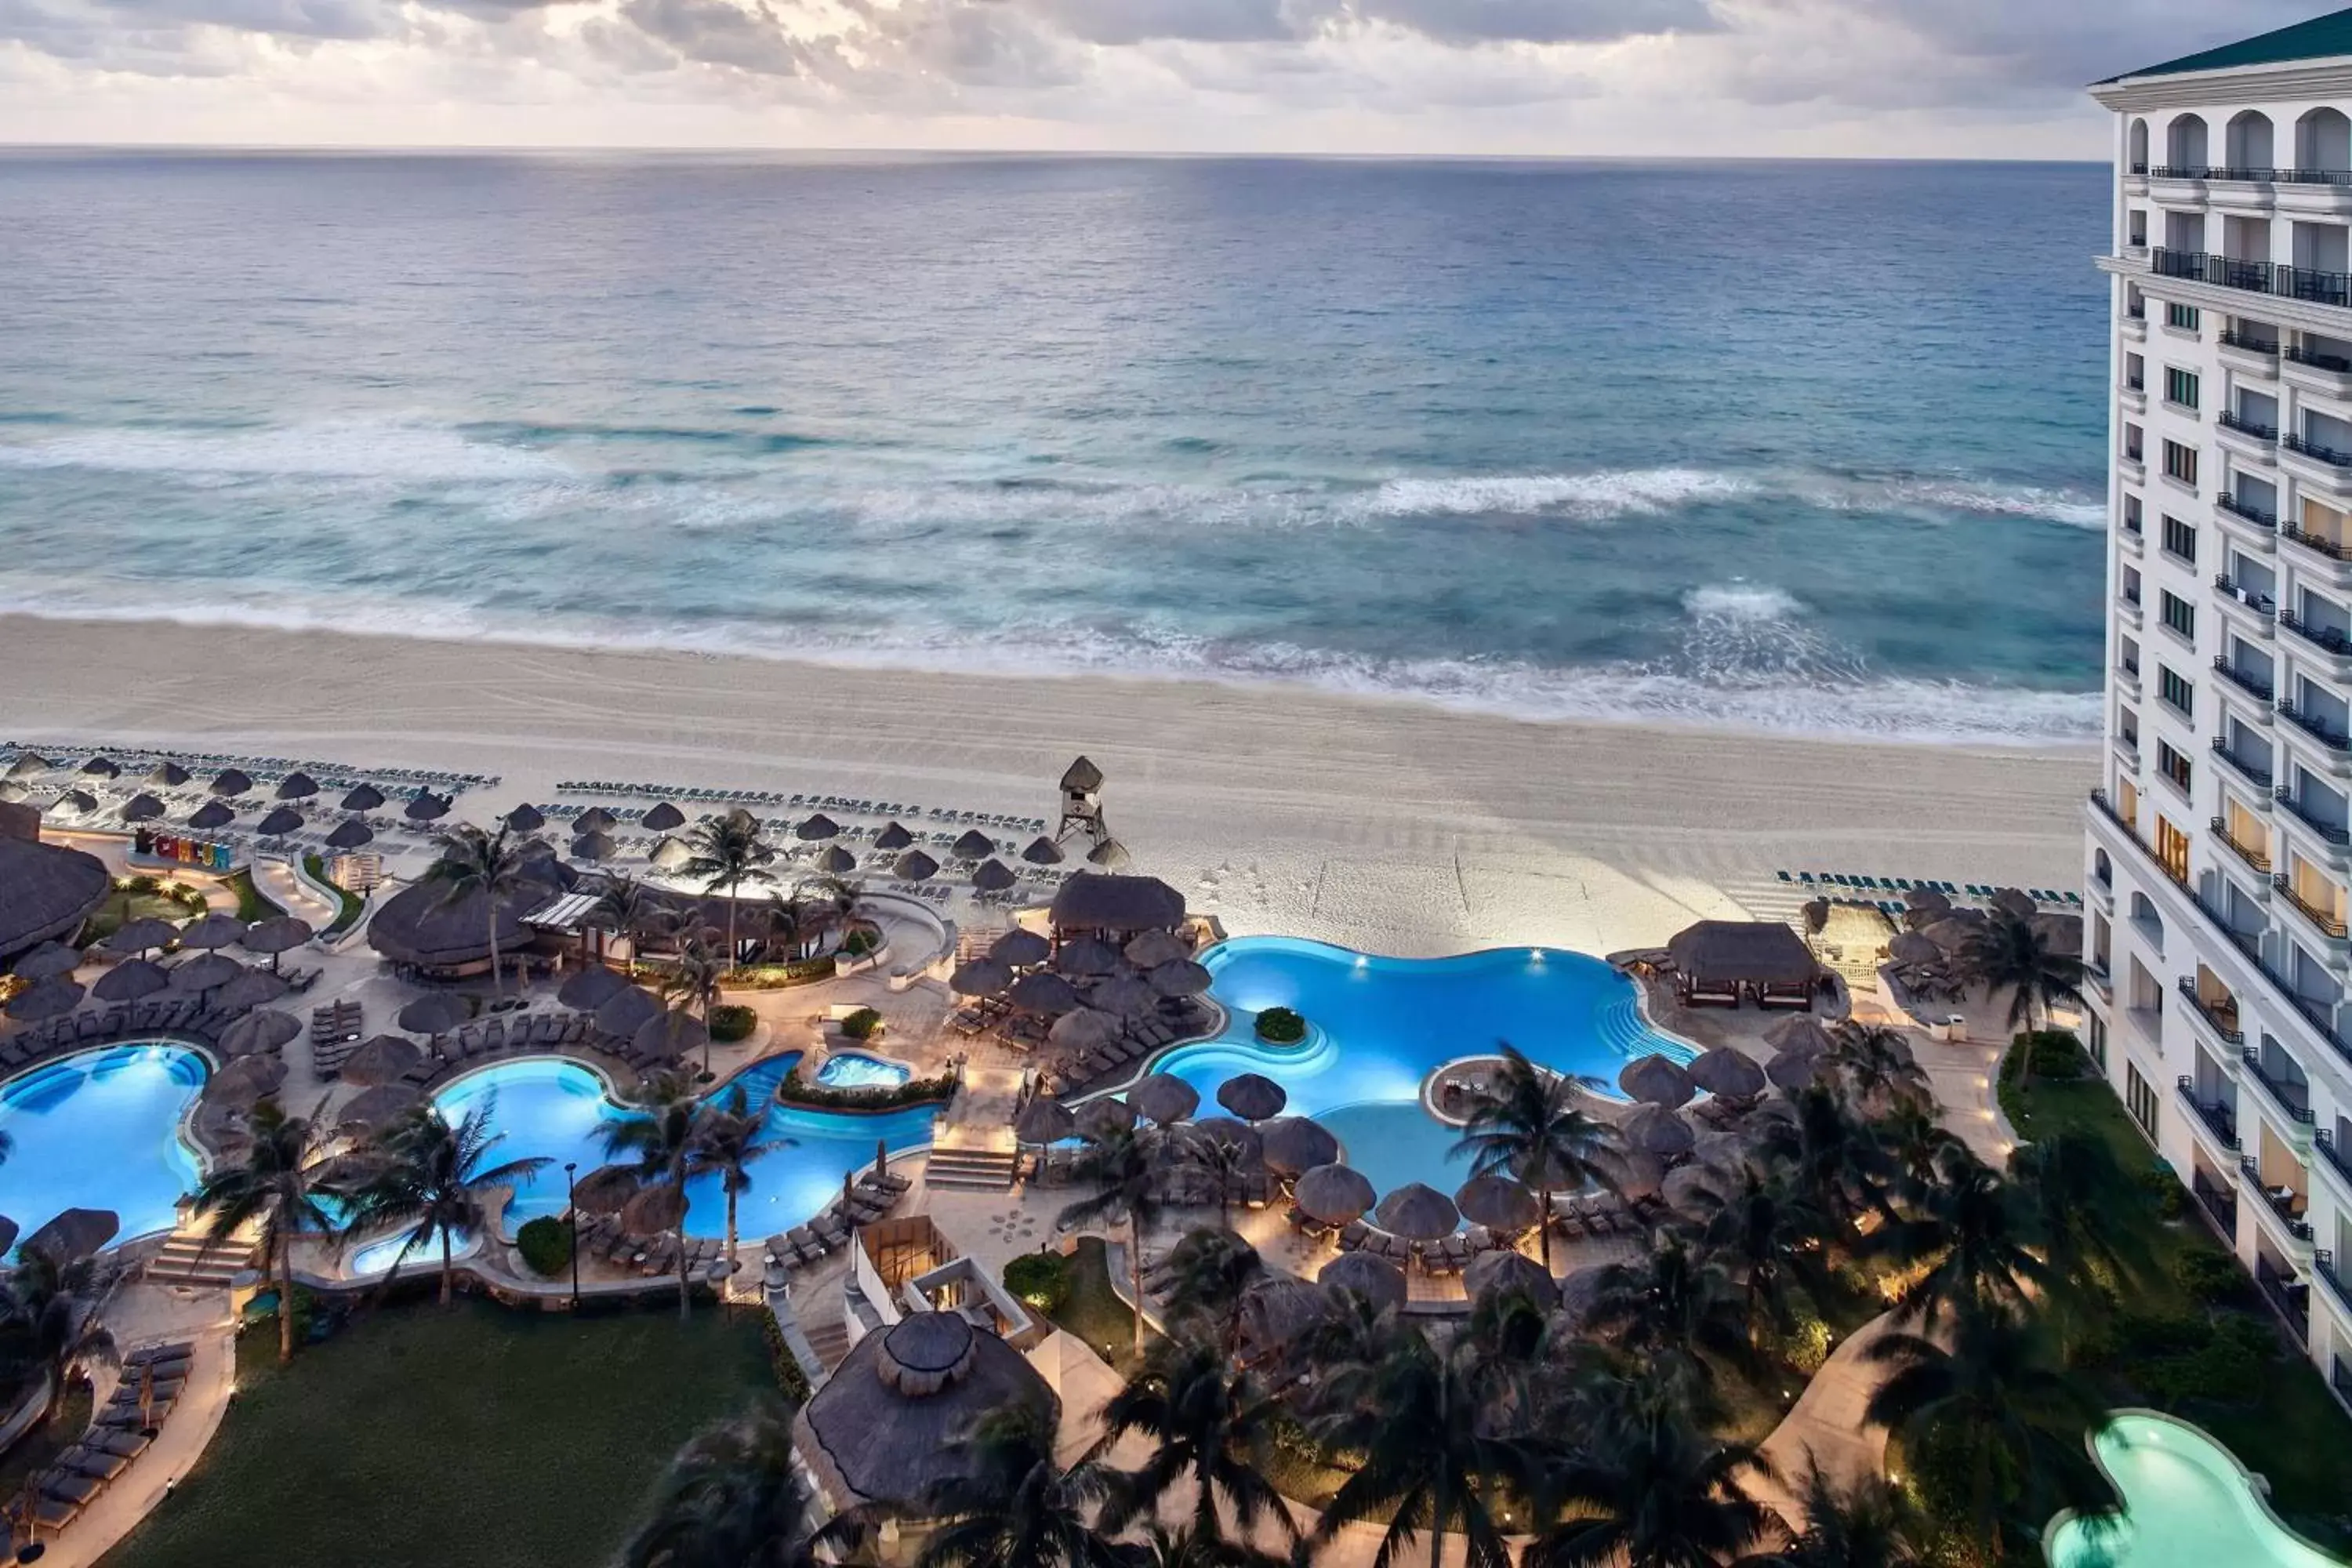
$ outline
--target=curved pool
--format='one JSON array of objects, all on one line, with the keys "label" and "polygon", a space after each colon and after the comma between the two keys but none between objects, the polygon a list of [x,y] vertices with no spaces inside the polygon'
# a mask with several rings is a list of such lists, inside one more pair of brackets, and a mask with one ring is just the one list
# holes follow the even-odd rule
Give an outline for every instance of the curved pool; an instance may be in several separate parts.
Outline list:
[{"label": "curved pool", "polygon": [[2093,1453],[2124,1500],[2123,1511],[2089,1520],[2074,1514],[2061,1515],[2045,1535],[2044,1554],[2053,1568],[2344,1568],[2340,1561],[2301,1540],[2276,1519],[2253,1482],[2228,1450],[2192,1425],[2152,1413],[2128,1412],[2115,1415],[2093,1438]]},{"label": "curved pool", "polygon": [[0,1168],[0,1212],[17,1222],[26,1236],[68,1207],[112,1210],[120,1216],[119,1241],[169,1229],[176,1221],[177,1202],[201,1180],[200,1157],[180,1136],[180,1125],[210,1073],[208,1058],[189,1046],[165,1041],[143,1041],[93,1047],[35,1068],[0,1085],[0,1130],[14,1146]]},{"label": "curved pool", "polygon": [[[1538,1063],[1577,1079],[1600,1094],[1615,1098],[1617,1073],[1634,1057],[1661,1053],[1685,1061],[1696,1053],[1690,1044],[1651,1028],[1641,1013],[1635,984],[1596,958],[1556,948],[1493,950],[1439,960],[1391,959],[1297,938],[1251,937],[1228,940],[1201,955],[1213,978],[1211,995],[1227,1010],[1226,1028],[1212,1040],[1177,1047],[1153,1065],[1197,1088],[1206,1107],[1223,1080],[1243,1072],[1262,1072],[1288,1090],[1288,1112],[1316,1118],[1341,1142],[1343,1157],[1382,1192],[1419,1180],[1449,1194],[1468,1176],[1468,1162],[1450,1154],[1459,1132],[1423,1110],[1422,1086],[1438,1066],[1492,1051],[1507,1039]],[[1307,1019],[1309,1037],[1296,1046],[1270,1046],[1255,1037],[1255,1014],[1273,1006],[1290,1007]]]},{"label": "curved pool", "polygon": [[845,1051],[830,1053],[816,1074],[816,1083],[830,1088],[855,1089],[898,1088],[910,1080],[913,1070],[906,1064],[861,1052]]},{"label": "curved pool", "polygon": [[[705,1100],[720,1099],[740,1085],[751,1108],[765,1107],[765,1137],[780,1145],[751,1166],[752,1185],[737,1199],[740,1236],[756,1239],[805,1222],[841,1192],[844,1176],[871,1164],[878,1140],[893,1152],[929,1142],[936,1108],[927,1106],[874,1114],[817,1110],[775,1104],[773,1089],[802,1057],[797,1051],[754,1063],[714,1089]],[[609,1118],[630,1114],[613,1100],[604,1077],[572,1058],[543,1057],[498,1063],[459,1079],[433,1098],[443,1115],[454,1123],[488,1100],[489,1131],[501,1139],[489,1162],[543,1155],[552,1163],[520,1184],[508,1214],[510,1228],[534,1216],[562,1215],[566,1205],[565,1162],[576,1162],[582,1175],[605,1163],[601,1128]],[[688,1234],[712,1238],[725,1234],[725,1198],[715,1175],[689,1183]]]}]

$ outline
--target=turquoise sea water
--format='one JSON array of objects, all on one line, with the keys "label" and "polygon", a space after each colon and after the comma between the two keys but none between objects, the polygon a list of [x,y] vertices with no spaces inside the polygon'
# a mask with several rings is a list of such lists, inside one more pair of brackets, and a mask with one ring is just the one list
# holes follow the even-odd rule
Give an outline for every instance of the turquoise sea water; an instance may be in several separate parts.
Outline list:
[{"label": "turquoise sea water", "polygon": [[[1244,1072],[1263,1073],[1288,1091],[1286,1113],[1314,1117],[1340,1141],[1343,1161],[1362,1172],[1381,1193],[1418,1180],[1449,1194],[1468,1177],[1468,1163],[1450,1154],[1459,1131],[1427,1114],[1421,1102],[1422,1085],[1437,1067],[1460,1058],[1490,1054],[1506,1039],[1532,1059],[1614,1098],[1619,1070],[1636,1056],[1660,1053],[1688,1060],[1688,1045],[1652,1029],[1640,1014],[1633,984],[1600,960],[1564,950],[1510,948],[1431,961],[1363,955],[1339,947],[1293,938],[1236,938],[1209,950],[1202,959],[1214,977],[1211,994],[1227,1008],[1227,1028],[1215,1039],[1177,1047],[1153,1064],[1198,1089],[1209,1116],[1220,1084]],[[1309,1037],[1293,1047],[1270,1046],[1255,1037],[1255,1014],[1273,1006],[1291,1007],[1309,1022]]]},{"label": "turquoise sea water", "polygon": [[1308,683],[1537,716],[1601,715],[1937,738],[2082,738],[2096,725],[2105,405],[2102,170],[2062,165],[205,155],[26,152],[0,155],[0,607],[797,655],[923,668],[1088,670]]},{"label": "turquoise sea water", "polygon": [[202,1089],[209,1071],[205,1058],[183,1045],[131,1042],[79,1052],[20,1075],[0,1089],[0,1130],[14,1144],[0,1170],[0,1209],[27,1236],[58,1214],[73,1207],[113,1210],[120,1218],[119,1241],[168,1229],[175,1223],[177,1200],[199,1182],[199,1166],[194,1151],[177,1136],[180,1122]]},{"label": "turquoise sea water", "polygon": [[[751,1108],[766,1105],[765,1135],[776,1147],[751,1166],[752,1186],[738,1197],[739,1235],[754,1240],[805,1222],[841,1192],[844,1175],[871,1164],[879,1141],[894,1151],[929,1142],[933,1110],[920,1108],[868,1116],[803,1110],[772,1103],[774,1088],[800,1058],[796,1052],[755,1063],[712,1090],[721,1098],[740,1085]],[[519,1184],[507,1215],[510,1227],[541,1215],[561,1215],[566,1206],[565,1162],[576,1163],[582,1175],[606,1163],[601,1127],[617,1113],[601,1075],[577,1062],[557,1058],[534,1058],[497,1064],[458,1079],[434,1098],[443,1115],[455,1123],[481,1103],[491,1103],[489,1129],[499,1140],[491,1161],[541,1156],[552,1163]],[[725,1198],[715,1175],[689,1183],[688,1232],[699,1237],[724,1235]]]}]

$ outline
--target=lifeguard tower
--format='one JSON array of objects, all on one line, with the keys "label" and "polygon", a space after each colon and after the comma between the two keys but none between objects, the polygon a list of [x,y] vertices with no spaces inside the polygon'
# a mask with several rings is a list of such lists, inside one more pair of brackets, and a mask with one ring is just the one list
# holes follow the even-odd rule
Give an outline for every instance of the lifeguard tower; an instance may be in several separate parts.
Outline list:
[{"label": "lifeguard tower", "polygon": [[1055,835],[1056,843],[1068,839],[1074,832],[1084,832],[1092,844],[1098,846],[1111,837],[1102,812],[1100,794],[1105,778],[1100,770],[1082,754],[1069,766],[1060,780],[1062,805],[1060,823]]}]

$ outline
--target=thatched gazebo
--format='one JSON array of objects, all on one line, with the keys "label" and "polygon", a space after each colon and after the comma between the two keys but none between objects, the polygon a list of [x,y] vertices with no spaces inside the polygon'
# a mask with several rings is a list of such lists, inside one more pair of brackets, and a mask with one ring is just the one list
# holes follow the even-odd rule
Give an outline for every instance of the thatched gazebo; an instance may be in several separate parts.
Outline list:
[{"label": "thatched gazebo", "polygon": [[1349,1292],[1362,1299],[1375,1310],[1402,1310],[1409,1290],[1404,1274],[1392,1261],[1360,1251],[1342,1254],[1322,1267],[1316,1280],[1328,1290]]},{"label": "thatched gazebo", "polygon": [[891,1512],[904,1525],[920,1519],[919,1510],[944,1482],[969,1474],[974,1455],[965,1441],[982,1416],[1024,1406],[1035,1412],[1050,1427],[1058,1420],[1059,1404],[1047,1383],[1019,1351],[956,1312],[917,1312],[860,1339],[793,1421],[793,1442],[828,1510],[836,1513],[869,1508]]},{"label": "thatched gazebo", "polygon": [[1024,969],[1045,963],[1052,954],[1052,945],[1046,938],[1024,928],[1015,927],[999,937],[988,951],[988,958],[1014,969]]},{"label": "thatched gazebo", "polygon": [[1484,1254],[1472,1261],[1465,1272],[1465,1288],[1475,1301],[1502,1294],[1516,1293],[1527,1295],[1540,1310],[1548,1312],[1560,1304],[1560,1291],[1558,1282],[1539,1263],[1514,1250],[1496,1250]]},{"label": "thatched gazebo", "polygon": [[1117,946],[1150,931],[1171,931],[1183,925],[1187,911],[1182,895],[1164,881],[1152,878],[1086,871],[1070,876],[1056,892],[1049,909],[1048,919],[1059,940],[1093,935]]},{"label": "thatched gazebo", "polygon": [[[103,861],[79,850],[38,842],[37,814],[18,806],[0,806],[0,961],[52,940],[69,938],[103,904],[111,889],[111,878]],[[11,833],[12,821],[22,832]]]},{"label": "thatched gazebo", "polygon": [[562,891],[577,874],[551,857],[530,859],[518,884],[494,902],[487,893],[478,889],[452,901],[446,885],[425,880],[410,885],[383,902],[366,929],[368,944],[386,959],[438,975],[454,976],[488,972],[491,922],[495,920],[498,949],[502,963],[510,963],[533,947],[538,934],[524,924],[525,918],[546,904],[552,893]]},{"label": "thatched gazebo", "polygon": [[1686,1005],[1738,1005],[1743,997],[1751,996],[1762,1006],[1810,1007],[1822,973],[1811,950],[1790,927],[1777,921],[1702,921],[1674,935],[1666,948],[1676,973],[1679,999]]}]

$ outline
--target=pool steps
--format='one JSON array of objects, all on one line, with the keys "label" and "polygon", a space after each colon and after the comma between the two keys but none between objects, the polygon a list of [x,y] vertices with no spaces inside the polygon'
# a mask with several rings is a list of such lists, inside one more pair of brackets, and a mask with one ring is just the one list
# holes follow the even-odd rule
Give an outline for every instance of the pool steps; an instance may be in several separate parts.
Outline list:
[{"label": "pool steps", "polygon": [[207,1246],[204,1230],[182,1229],[173,1232],[146,1266],[143,1277],[150,1282],[179,1287],[226,1289],[236,1275],[251,1267],[251,1247],[231,1241]]}]

